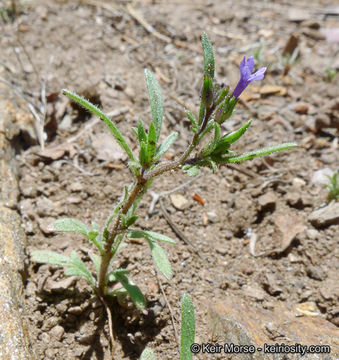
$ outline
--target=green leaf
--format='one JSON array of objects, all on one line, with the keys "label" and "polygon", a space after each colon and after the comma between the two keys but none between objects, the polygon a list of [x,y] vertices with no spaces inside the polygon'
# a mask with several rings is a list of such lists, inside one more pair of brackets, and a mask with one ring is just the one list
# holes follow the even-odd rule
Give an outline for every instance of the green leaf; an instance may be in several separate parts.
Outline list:
[{"label": "green leaf", "polygon": [[130,128],[132,129],[132,131],[136,136],[138,139],[138,128],[134,127]]},{"label": "green leaf", "polygon": [[212,157],[220,154],[222,155],[228,153],[228,150],[231,144],[235,142],[244,134],[251,123],[251,119],[239,129],[223,136],[216,144],[215,148],[211,153]]},{"label": "green leaf", "polygon": [[217,123],[221,124],[231,117],[234,112],[234,109],[238,101],[235,97],[231,97],[231,99],[228,95],[224,100],[224,101],[221,102],[216,110],[214,119]]},{"label": "green leaf", "polygon": [[129,270],[125,269],[115,269],[108,273],[107,276],[109,280],[109,281],[114,282],[114,281],[118,281],[116,275],[116,274],[121,275],[128,275],[130,273]]},{"label": "green leaf", "polygon": [[97,276],[99,275],[101,264],[101,257],[93,253],[89,253],[89,255],[91,259],[94,264]]},{"label": "green leaf", "polygon": [[132,225],[138,220],[139,216],[140,215],[134,215],[130,217],[126,220],[126,228],[127,228]]},{"label": "green leaf", "polygon": [[156,129],[157,139],[159,139],[162,124],[163,112],[163,102],[160,87],[153,73],[147,69],[145,69],[145,76],[146,82],[152,114],[152,119]]},{"label": "green leaf", "polygon": [[160,241],[169,243],[174,244],[176,243],[176,241],[162,234],[150,231],[142,230],[131,230],[127,235],[127,237],[132,238],[142,238]]},{"label": "green leaf", "polygon": [[199,116],[199,120],[198,125],[200,126],[202,123],[206,112],[206,108],[203,102],[201,100],[200,105]]},{"label": "green leaf", "polygon": [[237,141],[239,138],[243,136],[247,129],[251,124],[251,120],[250,120],[240,128],[237,130],[230,133],[226,135],[222,138],[223,142],[230,144],[230,145]]},{"label": "green leaf", "polygon": [[209,161],[209,165],[211,166],[213,173],[216,173],[217,169],[215,161],[209,160],[207,161]]},{"label": "green leaf", "polygon": [[145,348],[141,355],[140,360],[157,360],[153,352],[150,348]]},{"label": "green leaf", "polygon": [[98,224],[94,222],[91,222],[91,224],[93,231],[95,231],[99,233],[100,233],[100,228]]},{"label": "green leaf", "polygon": [[195,116],[191,111],[187,110],[186,109],[185,113],[187,117],[191,123],[192,131],[195,133],[197,133],[199,129],[198,128],[198,123]]},{"label": "green leaf", "polygon": [[116,273],[114,274],[116,278],[122,285],[127,291],[135,305],[140,309],[144,309],[145,308],[146,300],[139,287],[137,286],[131,281],[123,274],[118,272],[114,272]]},{"label": "green leaf", "polygon": [[214,138],[203,148],[202,153],[202,157],[204,157],[204,158],[208,156],[212,153],[213,153],[218,143],[220,137],[220,133],[221,131],[220,126],[218,123],[214,123]]},{"label": "green leaf", "polygon": [[150,247],[153,259],[158,269],[167,279],[171,279],[173,273],[172,272],[171,266],[166,253],[160,245],[155,241],[150,239],[146,239]]},{"label": "green leaf", "polygon": [[32,252],[32,261],[39,263],[46,263],[54,265],[63,266],[61,267],[70,266],[68,265],[72,263],[72,261],[69,257],[62,255],[59,254],[55,252],[47,250],[37,250]]},{"label": "green leaf", "polygon": [[146,144],[146,140],[147,138],[146,133],[141,120],[139,120],[137,131],[138,141],[139,139],[139,144],[141,144],[141,142],[145,142]]},{"label": "green leaf", "polygon": [[216,145],[219,140],[221,131],[220,125],[218,123],[214,123],[214,136],[213,143]]},{"label": "green leaf", "polygon": [[127,154],[131,160],[135,160],[132,152],[126,141],[119,131],[114,122],[97,107],[91,103],[87,100],[77,94],[63,88],[62,92],[67,96],[97,116],[104,121],[112,133],[116,141]]},{"label": "green leaf", "polygon": [[140,164],[138,161],[129,161],[128,164],[128,166],[133,175],[137,177],[139,176],[140,172],[141,165]]},{"label": "green leaf", "polygon": [[143,167],[144,166],[148,165],[148,161],[147,144],[144,142],[143,141],[140,145],[139,158],[140,163]]},{"label": "green leaf", "polygon": [[53,265],[57,265],[66,268],[65,273],[68,276],[81,276],[86,278],[89,282],[93,288],[95,287],[94,280],[91,274],[82,261],[77,256],[74,250],[69,257],[50,251],[44,250],[37,250],[32,253],[32,260],[39,263],[48,263]]},{"label": "green leaf", "polygon": [[158,160],[161,157],[169,150],[172,145],[176,140],[178,136],[178,134],[177,132],[173,132],[168,136],[166,138],[160,146],[156,149],[154,157],[154,161]]},{"label": "green leaf", "polygon": [[93,288],[95,287],[95,283],[92,275],[80,258],[77,255],[75,251],[73,251],[70,255],[72,262],[71,266],[65,271],[65,274],[69,276],[81,276],[86,278]]},{"label": "green leaf", "polygon": [[100,231],[99,227],[96,223],[92,223],[93,230],[79,220],[71,218],[60,219],[56,220],[52,227],[55,231],[66,232],[72,232],[80,234],[88,238],[98,248],[100,252],[103,252],[102,242],[100,238]]},{"label": "green leaf", "polygon": [[180,356],[180,360],[193,360],[193,354],[191,350],[191,346],[194,342],[195,334],[195,320],[194,307],[191,299],[188,294],[184,294],[182,298],[181,305],[181,337]]},{"label": "green leaf", "polygon": [[215,106],[218,106],[221,102],[225,100],[227,95],[228,95],[229,91],[229,87],[225,87],[227,88],[223,88],[219,90],[216,101],[215,102]]},{"label": "green leaf", "polygon": [[208,74],[213,80],[214,77],[215,63],[214,58],[214,54],[212,45],[209,40],[207,35],[204,31],[201,37],[201,39],[204,57],[204,74]]},{"label": "green leaf", "polygon": [[108,291],[107,294],[109,296],[120,298],[125,298],[128,293],[127,292],[125,288],[121,287],[119,288],[117,288],[111,291]]},{"label": "green leaf", "polygon": [[206,74],[204,74],[203,85],[202,87],[201,100],[203,102],[206,109],[210,109],[213,103],[213,81],[210,75]]},{"label": "green leaf", "polygon": [[187,175],[191,177],[197,176],[200,172],[200,167],[198,166],[193,166],[189,168],[187,172]]},{"label": "green leaf", "polygon": [[148,133],[147,150],[147,151],[150,163],[153,159],[154,153],[155,153],[157,137],[156,130],[155,126],[153,122],[151,122]]},{"label": "green leaf", "polygon": [[275,152],[281,151],[297,147],[297,143],[284,143],[282,144],[266,148],[256,150],[239,155],[226,157],[222,158],[222,162],[240,162],[248,160],[251,160],[257,157],[265,156],[271,154]]},{"label": "green leaf", "polygon": [[61,232],[72,232],[80,234],[85,236],[87,238],[90,231],[90,228],[79,220],[71,218],[65,218],[63,219],[59,219],[54,222],[53,227],[52,225],[53,230]]}]

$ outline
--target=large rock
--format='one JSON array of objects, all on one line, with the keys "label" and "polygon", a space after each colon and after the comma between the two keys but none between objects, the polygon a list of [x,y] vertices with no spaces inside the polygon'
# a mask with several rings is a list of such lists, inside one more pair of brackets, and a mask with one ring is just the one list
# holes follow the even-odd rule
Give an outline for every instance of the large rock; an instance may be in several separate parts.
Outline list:
[{"label": "large rock", "polygon": [[[32,359],[29,349],[28,333],[26,324],[21,315],[24,307],[23,300],[23,284],[21,276],[24,272],[24,235],[21,225],[21,220],[19,215],[16,210],[19,193],[18,188],[17,174],[16,172],[17,168],[13,159],[15,155],[11,147],[7,137],[11,135],[11,124],[7,123],[8,118],[5,114],[7,102],[0,96],[0,209],[0,360],[27,360]],[[0,84],[0,93],[7,93]]]},{"label": "large rock", "polygon": [[[240,298],[227,296],[225,300],[211,305],[209,309],[211,338],[214,344],[218,344],[225,348],[226,344],[229,350],[234,343],[233,350],[239,350],[241,346],[252,346],[253,353],[228,353],[226,358],[230,360],[294,360],[298,359],[307,360],[334,360],[339,358],[339,329],[335,326],[320,316],[300,316],[295,306],[290,307],[280,301],[276,303],[273,310],[266,310],[256,305],[250,306]],[[306,353],[301,357],[301,351],[312,345],[329,345],[331,353]],[[279,346],[294,346],[294,350],[301,350],[295,354],[277,351]],[[275,353],[265,353],[265,350],[275,351]],[[220,353],[226,355],[224,351]]]},{"label": "large rock", "polygon": [[311,223],[316,227],[325,227],[331,225],[339,225],[339,202],[331,202],[330,204],[322,208],[316,210],[311,213],[308,218]]}]

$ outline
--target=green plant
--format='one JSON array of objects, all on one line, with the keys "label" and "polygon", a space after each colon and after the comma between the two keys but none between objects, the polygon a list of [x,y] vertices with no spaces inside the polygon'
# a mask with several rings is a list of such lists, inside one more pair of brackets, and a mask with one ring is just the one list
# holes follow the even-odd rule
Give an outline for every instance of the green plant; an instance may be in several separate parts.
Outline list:
[{"label": "green plant", "polygon": [[338,171],[335,171],[332,176],[328,175],[326,175],[330,182],[329,184],[325,183],[323,184],[327,187],[328,191],[328,197],[329,201],[335,200],[339,200],[339,186]]},{"label": "green plant", "polygon": [[338,75],[338,71],[335,69],[329,66],[325,69],[326,76],[325,77],[328,82],[332,82],[337,75]]},{"label": "green plant", "polygon": [[[240,80],[232,93],[229,88],[221,87],[214,82],[214,55],[212,46],[205,32],[202,36],[202,43],[204,59],[204,72],[199,113],[197,117],[187,110],[186,114],[191,123],[192,139],[185,151],[175,161],[161,161],[162,156],[166,153],[178,137],[178,133],[172,132],[160,145],[160,136],[163,114],[163,102],[160,87],[153,73],[146,69],[145,75],[152,116],[147,132],[141,119],[137,127],[132,129],[139,144],[138,155],[134,154],[115,124],[98,108],[85,99],[70,91],[63,90],[64,94],[103,120],[117,142],[130,158],[128,165],[134,181],[124,188],[124,194],[102,228],[94,222],[89,226],[76,219],[58,219],[53,226],[54,231],[77,233],[86,237],[96,247],[97,253],[88,253],[95,266],[95,273],[91,273],[74,251],[69,257],[46,250],[33,251],[32,260],[39,263],[48,263],[64,267],[66,275],[84,277],[88,281],[94,292],[103,301],[106,296],[121,296],[128,293],[138,308],[144,308],[146,301],[138,286],[129,279],[127,270],[116,268],[114,261],[126,238],[143,238],[148,243],[155,263],[159,271],[168,279],[172,276],[170,263],[165,252],[159,243],[164,242],[175,244],[174,240],[164,235],[150,231],[142,230],[132,227],[138,219],[136,212],[140,201],[157,176],[175,170],[183,170],[190,176],[195,176],[204,165],[216,171],[218,166],[232,162],[240,162],[295,147],[296,143],[286,143],[237,155],[229,148],[246,132],[252,121],[249,121],[233,132],[222,134],[221,125],[231,117],[238,102],[238,97],[250,82],[263,79],[266,68],[262,68],[252,74],[254,67],[254,57],[244,58],[240,66]],[[121,288],[110,290],[110,283],[121,283]],[[203,143],[206,138],[210,139]]]},{"label": "green plant", "polygon": [[18,15],[18,0],[9,0],[11,1],[4,2],[0,7],[0,18],[5,22],[13,21]]},{"label": "green plant", "polygon": [[[195,333],[195,322],[194,307],[191,299],[188,294],[184,294],[182,298],[181,305],[181,330],[180,353],[180,360],[192,360],[193,354],[200,351],[200,345],[194,343]],[[146,348],[141,355],[140,360],[157,360],[152,350],[148,348]]]}]

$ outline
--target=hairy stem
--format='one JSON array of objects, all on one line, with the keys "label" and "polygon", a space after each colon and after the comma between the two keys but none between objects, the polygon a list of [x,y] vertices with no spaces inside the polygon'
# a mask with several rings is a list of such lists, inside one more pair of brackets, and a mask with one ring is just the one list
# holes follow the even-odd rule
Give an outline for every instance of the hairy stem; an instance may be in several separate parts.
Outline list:
[{"label": "hairy stem", "polygon": [[109,234],[109,236],[105,246],[100,268],[98,286],[98,292],[99,296],[103,296],[105,292],[105,285],[106,287],[105,279],[111,259],[112,259],[121,240],[117,244],[117,236],[123,229],[119,228],[121,220],[121,214],[126,215],[129,209],[138,198],[138,196],[146,192],[148,181],[157,176],[169,171],[179,169],[186,161],[192,152],[196,147],[202,138],[201,134],[204,130],[213,112],[214,108],[213,106],[206,113],[198,133],[194,135],[190,144],[178,160],[165,163],[163,163],[146,173],[144,168],[141,173],[133,187],[133,188],[123,205],[119,213],[118,213],[112,229]]},{"label": "hairy stem", "polygon": [[102,258],[99,275],[98,288],[99,295],[104,295],[105,282],[105,278],[107,273],[108,267],[113,255],[112,251],[112,247],[116,238],[120,231],[119,227],[121,219],[120,214],[126,215],[129,209],[142,191],[146,185],[147,181],[141,175],[138,179],[133,188],[126,201],[123,205],[121,210],[116,218],[108,239],[105,245],[104,251],[104,255]]}]

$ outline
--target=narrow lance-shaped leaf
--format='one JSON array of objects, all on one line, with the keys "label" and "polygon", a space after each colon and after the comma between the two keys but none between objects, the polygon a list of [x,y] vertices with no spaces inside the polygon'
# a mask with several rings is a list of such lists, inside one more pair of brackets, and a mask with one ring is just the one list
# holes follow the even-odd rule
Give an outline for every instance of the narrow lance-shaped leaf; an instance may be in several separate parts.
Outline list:
[{"label": "narrow lance-shaped leaf", "polygon": [[223,88],[219,90],[216,101],[215,100],[215,105],[218,106],[221,102],[222,101],[225,99],[228,94],[229,90],[229,87],[225,87],[227,88]]},{"label": "narrow lance-shaped leaf", "polygon": [[201,100],[206,108],[206,109],[210,109],[213,103],[213,81],[210,75],[208,74],[204,74],[203,85],[202,87]]},{"label": "narrow lance-shaped leaf", "polygon": [[157,135],[157,139],[159,138],[162,124],[163,112],[163,102],[160,87],[153,73],[147,69],[145,69],[145,74],[146,82],[152,114],[152,119],[154,123],[156,130]]},{"label": "narrow lance-shaped leaf", "polygon": [[61,232],[71,232],[80,234],[87,237],[90,231],[90,228],[79,220],[71,218],[65,218],[63,219],[59,219],[55,221],[51,228],[56,231]]},{"label": "narrow lance-shaped leaf", "polygon": [[87,100],[77,94],[63,88],[62,92],[70,98],[103,120],[108,127],[112,133],[117,142],[127,154],[131,160],[135,160],[132,152],[126,141],[120,132],[111,119],[98,108]]},{"label": "narrow lance-shaped leaf", "polygon": [[176,140],[178,136],[178,133],[176,132],[172,132],[155,151],[154,159],[155,161],[162,157],[170,148],[172,145]]},{"label": "narrow lance-shaped leaf", "polygon": [[209,40],[207,34],[204,32],[202,35],[201,39],[203,51],[204,59],[204,74],[208,74],[213,80],[214,77],[215,63],[214,58],[214,54],[212,45]]},{"label": "narrow lance-shaped leaf", "polygon": [[193,360],[193,354],[191,350],[191,346],[194,342],[195,334],[195,320],[194,307],[191,299],[188,294],[184,294],[182,298],[181,307],[182,307],[181,312],[181,337],[180,356],[180,360]]},{"label": "narrow lance-shaped leaf", "polygon": [[93,253],[89,253],[89,255],[91,259],[94,264],[97,276],[98,275],[99,275],[101,264],[101,257]]},{"label": "narrow lance-shaped leaf", "polygon": [[167,279],[171,279],[173,273],[172,272],[171,266],[166,253],[162,247],[156,242],[154,240],[146,239],[150,247],[153,259],[158,269]]},{"label": "narrow lance-shaped leaf", "polygon": [[201,153],[204,158],[211,154],[213,152],[217,145],[220,137],[220,133],[221,131],[220,126],[218,123],[214,123],[214,138],[211,140],[210,140],[208,144],[206,144]]},{"label": "narrow lance-shaped leaf", "polygon": [[154,153],[155,153],[157,137],[156,130],[155,126],[153,122],[151,122],[148,133],[147,147],[147,151],[149,159],[149,161],[150,163],[153,159]]},{"label": "narrow lance-shaped leaf", "polygon": [[251,120],[250,120],[240,128],[239,129],[228,134],[222,137],[218,142],[213,152],[212,151],[212,155],[224,154],[229,148],[231,144],[235,142],[244,134],[251,123]]},{"label": "narrow lance-shaped leaf", "polygon": [[33,252],[32,253],[32,261],[39,263],[44,263],[61,266],[65,266],[69,265],[72,261],[69,257],[62,255],[59,254],[52,251],[46,250],[37,250]]},{"label": "narrow lance-shaped leaf", "polygon": [[192,129],[194,133],[197,133],[198,131],[198,124],[197,120],[195,116],[191,111],[187,110],[186,109],[185,113],[187,117],[191,123]]},{"label": "narrow lance-shaped leaf", "polygon": [[138,124],[137,132],[139,143],[140,145],[141,143],[142,142],[146,142],[147,137],[141,120],[140,120]]},{"label": "narrow lance-shaped leaf", "polygon": [[137,286],[123,274],[118,272],[115,272],[114,274],[116,278],[122,285],[127,291],[135,305],[140,309],[144,309],[146,302],[145,298],[141,291],[139,287]]},{"label": "narrow lance-shaped leaf", "polygon": [[143,166],[148,165],[148,159],[147,144],[144,142],[143,141],[140,145],[139,156],[139,160],[141,165]]},{"label": "narrow lance-shaped leaf", "polygon": [[224,157],[220,162],[224,163],[231,162],[240,162],[253,159],[257,157],[265,156],[273,153],[276,152],[293,148],[297,147],[297,143],[284,143],[282,144],[266,148],[256,150],[239,155],[234,156]]},{"label": "narrow lance-shaped leaf", "polygon": [[85,277],[93,288],[95,287],[95,283],[92,275],[80,258],[77,255],[75,251],[73,251],[70,255],[71,261],[72,259],[72,264],[66,269],[65,274],[69,276],[76,276]]},{"label": "narrow lance-shaped leaf", "polygon": [[169,243],[173,244],[177,243],[172,239],[162,234],[150,231],[142,230],[131,230],[127,235],[127,237],[132,238],[148,238],[152,240],[155,240]]}]

